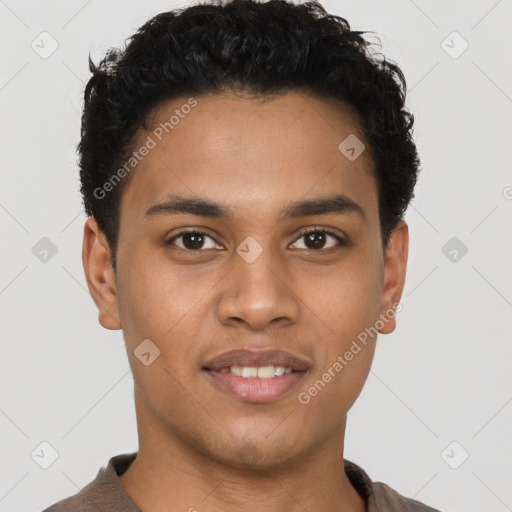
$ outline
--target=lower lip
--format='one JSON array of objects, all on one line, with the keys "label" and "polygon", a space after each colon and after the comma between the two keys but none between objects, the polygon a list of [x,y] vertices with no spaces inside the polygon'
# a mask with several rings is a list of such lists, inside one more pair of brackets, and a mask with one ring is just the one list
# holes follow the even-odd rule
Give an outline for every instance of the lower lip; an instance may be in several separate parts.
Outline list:
[{"label": "lower lip", "polygon": [[223,390],[245,402],[258,403],[263,403],[273,401],[284,395],[297,385],[307,372],[304,371],[298,371],[266,379],[258,378],[248,378],[242,377],[229,373],[221,373],[217,371],[207,370],[203,370],[209,375],[215,384]]}]

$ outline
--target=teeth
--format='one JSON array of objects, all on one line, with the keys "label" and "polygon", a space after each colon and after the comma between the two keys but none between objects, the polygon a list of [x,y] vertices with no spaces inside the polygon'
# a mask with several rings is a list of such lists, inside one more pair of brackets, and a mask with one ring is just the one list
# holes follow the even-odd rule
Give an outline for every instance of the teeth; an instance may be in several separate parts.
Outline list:
[{"label": "teeth", "polygon": [[285,368],[283,366],[279,366],[275,368],[275,375],[278,376],[284,375],[285,371]]},{"label": "teeth", "polygon": [[249,377],[257,377],[258,375],[258,368],[256,367],[242,367],[241,376],[244,377],[248,378]]},{"label": "teeth", "polygon": [[292,368],[287,368],[283,366],[276,366],[270,365],[259,367],[245,367],[234,365],[230,369],[224,368],[220,371],[223,373],[227,373],[229,372],[237,376],[240,376],[246,378],[271,378],[275,376],[281,376],[292,372]]},{"label": "teeth", "polygon": [[238,376],[242,376],[242,367],[238,366],[233,366],[229,369],[231,373]]},{"label": "teeth", "polygon": [[[280,374],[277,373],[277,367],[275,370],[274,366],[270,365],[268,366],[259,367],[257,372],[257,376],[260,378],[271,378]],[[283,374],[284,372],[284,367],[283,369]]]}]

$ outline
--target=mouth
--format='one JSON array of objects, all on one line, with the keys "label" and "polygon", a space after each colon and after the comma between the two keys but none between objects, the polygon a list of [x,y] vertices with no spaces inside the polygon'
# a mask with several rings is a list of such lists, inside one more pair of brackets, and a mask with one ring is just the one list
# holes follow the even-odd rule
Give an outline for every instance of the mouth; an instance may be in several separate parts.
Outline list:
[{"label": "mouth", "polygon": [[201,369],[217,391],[224,392],[245,402],[256,403],[262,403],[274,401],[282,397],[296,387],[309,371],[311,365],[308,361],[283,351],[274,349],[262,351],[256,351],[245,349],[237,349],[225,353],[205,363]]}]

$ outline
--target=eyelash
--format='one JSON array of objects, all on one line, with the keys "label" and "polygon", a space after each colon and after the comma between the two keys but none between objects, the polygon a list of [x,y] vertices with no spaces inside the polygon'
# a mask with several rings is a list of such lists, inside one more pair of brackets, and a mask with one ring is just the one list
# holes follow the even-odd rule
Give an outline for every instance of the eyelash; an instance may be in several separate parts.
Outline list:
[{"label": "eyelash", "polygon": [[[300,239],[312,233],[323,233],[332,236],[338,243],[338,248],[347,244],[339,235],[328,229],[322,228],[308,228],[299,234],[294,243]],[[211,235],[203,231],[195,229],[181,231],[165,242],[165,245],[171,245],[177,239],[184,235],[190,234],[206,236],[218,243]],[[331,248],[317,250],[313,249],[302,249],[315,253],[319,253],[332,251],[336,247],[329,247]],[[196,250],[184,249],[179,247],[177,248],[190,253],[198,253],[205,251],[202,249]]]}]

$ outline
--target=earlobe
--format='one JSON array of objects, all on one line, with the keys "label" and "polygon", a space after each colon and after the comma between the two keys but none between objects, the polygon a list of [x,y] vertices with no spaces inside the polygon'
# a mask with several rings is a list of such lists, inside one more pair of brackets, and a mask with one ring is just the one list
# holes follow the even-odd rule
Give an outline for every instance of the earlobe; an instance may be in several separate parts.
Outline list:
[{"label": "earlobe", "polygon": [[111,251],[105,236],[94,218],[88,218],[84,226],[84,230],[82,252],[82,260],[87,283],[91,295],[98,309],[98,318],[101,325],[107,329],[116,330],[121,328],[118,303],[118,299],[114,273],[111,263]]},{"label": "earlobe", "polygon": [[399,302],[401,298],[405,282],[408,253],[409,240],[408,227],[404,221],[400,221],[391,233],[386,251],[384,265],[384,275],[381,302],[381,321],[379,325],[384,325],[378,329],[381,334],[388,334],[394,331],[396,327],[395,313]]}]

